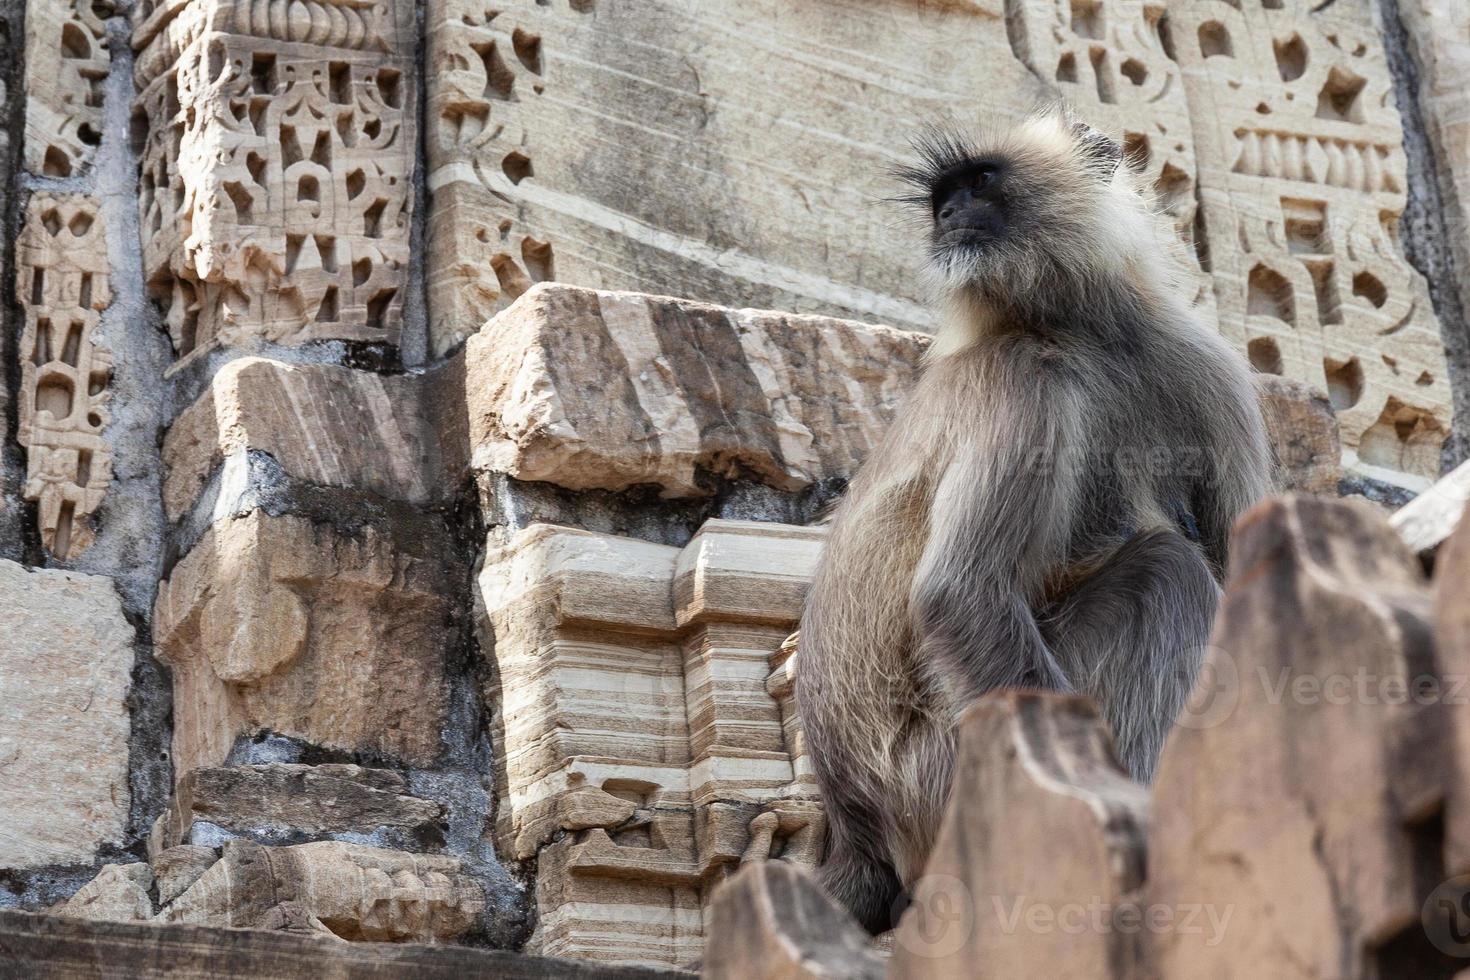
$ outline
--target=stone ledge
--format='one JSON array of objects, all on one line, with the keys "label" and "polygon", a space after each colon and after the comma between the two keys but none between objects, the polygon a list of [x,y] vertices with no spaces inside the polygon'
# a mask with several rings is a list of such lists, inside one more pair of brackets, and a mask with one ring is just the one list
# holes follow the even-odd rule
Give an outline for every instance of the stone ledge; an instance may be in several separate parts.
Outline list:
[{"label": "stone ledge", "polygon": [[263,976],[324,977],[350,976],[357,980],[460,980],[468,976],[496,977],[500,980],[643,980],[693,976],[685,972],[634,967],[618,967],[504,952],[411,944],[339,943],[277,931],[243,930],[179,924],[100,922],[0,910],[0,946],[7,954],[6,972],[16,976],[43,976],[64,980],[90,980],[112,975],[113,966],[140,980],[158,980],[188,976],[249,980]]}]

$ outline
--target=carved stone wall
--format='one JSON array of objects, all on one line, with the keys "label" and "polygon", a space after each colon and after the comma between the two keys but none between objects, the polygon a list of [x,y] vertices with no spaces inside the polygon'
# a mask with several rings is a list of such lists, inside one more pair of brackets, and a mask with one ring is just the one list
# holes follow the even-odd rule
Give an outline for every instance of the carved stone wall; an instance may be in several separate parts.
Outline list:
[{"label": "carved stone wall", "polygon": [[90,165],[102,135],[103,90],[110,64],[104,21],[113,9],[110,0],[95,3],[66,0],[34,0],[26,3],[25,84],[26,91],[24,165],[33,174],[60,178],[71,177]]},{"label": "carved stone wall", "polygon": [[500,770],[499,845],[516,859],[537,858],[538,952],[624,962],[689,966],[701,958],[704,912],[714,887],[742,862],[777,857],[809,865],[819,856],[824,823],[810,773],[804,765],[783,643],[795,625],[822,543],[822,529],[711,520],[684,549],[538,524],[487,552],[480,581],[487,649],[493,648],[497,670],[493,686]]},{"label": "carved stone wall", "polygon": [[1008,52],[1001,0],[973,0],[945,5],[847,0],[819,3],[553,0],[511,0],[486,6],[455,0],[432,0],[428,7],[427,141],[430,191],[428,286],[433,350],[446,351],[539,280],[685,296],[731,305],[853,316],[910,328],[930,322],[915,278],[923,256],[913,241],[892,232],[898,213],[882,200],[896,192],[884,174],[902,160],[916,121],[927,116],[977,117],[988,108],[1014,114],[1044,93]]},{"label": "carved stone wall", "polygon": [[139,206],[147,279],[178,353],[264,341],[295,345],[322,338],[397,344],[406,284],[415,146],[414,6],[400,3],[312,0],[286,7],[263,0],[147,0],[134,10],[137,86],[136,124],[143,139]]},{"label": "carved stone wall", "polygon": [[93,532],[91,521],[112,478],[112,452],[102,433],[110,418],[107,406],[113,354],[95,340],[101,312],[111,303],[110,271],[99,201],[81,194],[36,193],[29,201],[17,247],[16,298],[25,313],[20,343],[19,441],[27,449],[27,472],[23,490],[25,499],[35,502],[43,546],[59,559],[74,557],[90,544]]},{"label": "carved stone wall", "polygon": [[1449,382],[1438,327],[1422,279],[1402,257],[1397,226],[1407,196],[1401,121],[1394,107],[1381,39],[1364,17],[1329,9],[1313,14],[1294,7],[1231,4],[1225,0],[1179,1],[1168,8],[1168,35],[1187,93],[1197,159],[1203,250],[1214,281],[1221,330],[1247,352],[1256,370],[1293,377],[1327,389],[1339,420],[1347,462],[1431,479],[1439,473],[1441,447],[1449,432]]}]

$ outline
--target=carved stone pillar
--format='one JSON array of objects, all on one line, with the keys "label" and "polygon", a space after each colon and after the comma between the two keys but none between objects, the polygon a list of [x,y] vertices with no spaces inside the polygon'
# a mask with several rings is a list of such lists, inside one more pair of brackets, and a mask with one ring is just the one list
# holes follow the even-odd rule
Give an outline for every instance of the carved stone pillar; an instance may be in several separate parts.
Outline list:
[{"label": "carved stone pillar", "polygon": [[148,0],[135,13],[136,126],[142,140],[140,211],[148,288],[161,307],[178,354],[263,340],[290,345],[328,338],[396,345],[400,333],[407,268],[415,143],[414,6],[385,0]]}]

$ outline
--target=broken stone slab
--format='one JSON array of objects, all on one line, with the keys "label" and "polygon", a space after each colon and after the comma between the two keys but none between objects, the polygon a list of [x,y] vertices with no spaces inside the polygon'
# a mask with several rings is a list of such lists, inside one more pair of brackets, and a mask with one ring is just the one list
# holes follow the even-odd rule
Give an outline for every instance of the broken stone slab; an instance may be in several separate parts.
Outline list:
[{"label": "broken stone slab", "polygon": [[178,522],[199,496],[209,478],[226,459],[250,450],[269,454],[288,476],[314,485],[367,491],[418,505],[438,501],[456,485],[446,478],[445,449],[439,442],[447,433],[424,403],[425,380],[418,376],[389,376],[326,364],[296,365],[255,356],[233,360],[213,376],[209,389],[177,418],[164,440],[164,499],[168,520]]},{"label": "broken stone slab", "polygon": [[319,842],[272,848],[242,839],[225,842],[220,858],[158,915],[162,921],[255,928],[280,904],[294,903],[341,939],[374,942],[434,942],[454,940],[481,927],[487,901],[482,885],[465,872],[461,860],[454,856],[416,854],[333,841]]},{"label": "broken stone slab", "polygon": [[1436,549],[1449,538],[1459,524],[1470,500],[1470,462],[1466,462],[1437,481],[1389,517],[1390,524],[1398,531],[1410,548],[1420,555],[1432,557]]},{"label": "broken stone slab", "polygon": [[821,317],[732,309],[665,297],[599,291],[549,284],[535,287],[471,338],[464,350],[472,459],[475,468],[576,490],[618,490],[649,483],[670,497],[701,496],[713,490],[700,482],[700,473],[753,479],[779,490],[796,491],[831,477],[849,477],[881,437],[902,397],[910,390],[928,338],[919,334]]},{"label": "broken stone slab", "polygon": [[166,906],[191,886],[219,858],[213,847],[189,844],[172,846],[160,851],[155,851],[150,840],[150,863],[153,873],[159,903]]},{"label": "broken stone slab", "polygon": [[1441,860],[1435,821],[1453,775],[1444,725],[1453,711],[1441,694],[1425,698],[1425,685],[1437,685],[1430,596],[1419,561],[1374,507],[1365,503],[1291,495],[1261,502],[1237,522],[1225,590],[1199,686],[1165,747],[1154,784],[1146,904],[1177,917],[1192,912],[1194,926],[1149,931],[1153,975],[1271,976],[1291,980],[1324,976],[1415,976],[1398,954],[1427,946],[1420,917]]},{"label": "broken stone slab", "polygon": [[884,957],[870,946],[866,931],[825,893],[810,872],[782,861],[761,861],[744,868],[716,890],[710,909],[710,937],[706,946],[703,975],[708,980],[742,980],[758,977],[774,980],[879,980],[885,976]]},{"label": "broken stone slab", "polygon": [[315,977],[324,980],[387,980],[463,980],[467,977],[493,977],[497,980],[646,980],[693,976],[684,972],[553,959],[508,952],[439,945],[326,942],[290,931],[241,930],[186,924],[100,922],[0,910],[0,945],[8,958],[4,967],[20,977],[53,977],[59,980],[97,980],[120,972],[138,980],[176,980],[181,977],[208,977],[214,980],[257,980],[262,977]]},{"label": "broken stone slab", "polygon": [[148,920],[154,915],[154,906],[148,891],[154,886],[154,876],[148,863],[134,863],[125,865],[109,864],[104,866],[96,877],[81,888],[68,900],[52,910],[54,914],[75,918],[117,921]]},{"label": "broken stone slab", "polygon": [[310,765],[273,763],[234,767],[203,767],[187,771],[178,781],[169,806],[155,824],[149,841],[150,853],[161,853],[180,844],[207,844],[216,846],[228,837],[244,836],[262,843],[295,843],[309,838],[343,834],[382,838],[381,843],[418,845],[416,849],[442,845],[444,813],[440,804],[408,795],[405,778],[394,771],[343,764]]},{"label": "broken stone slab", "polygon": [[910,886],[911,900],[895,932],[889,977],[941,980],[973,977],[979,963],[993,976],[1128,977],[1136,956],[1129,935],[1086,927],[1048,936],[1035,923],[1049,918],[1053,925],[1087,902],[1108,914],[1126,914],[1144,880],[1149,813],[1148,792],[1129,778],[1116,761],[1106,726],[1089,698],[1009,690],[980,699],[963,714],[957,731],[958,753],[949,805],[923,875]]},{"label": "broken stone slab", "polygon": [[429,765],[439,756],[447,708],[446,656],[457,632],[452,622],[451,543],[441,525],[431,522],[409,529],[363,526],[350,533],[294,516],[273,517],[258,510],[244,517],[217,522],[160,586],[154,618],[155,655],[173,669],[175,711],[174,758],[176,781],[195,768],[223,764],[238,736],[267,729],[329,748],[383,753],[413,765]]},{"label": "broken stone slab", "polygon": [[0,559],[0,700],[0,769],[4,778],[3,830],[0,834],[0,869],[24,869],[56,864],[91,864],[100,845],[122,843],[130,804],[128,769],[130,725],[127,703],[134,663],[134,633],[112,582],[107,578],[53,570],[34,570]]},{"label": "broken stone slab", "polygon": [[1277,488],[1281,490],[1335,495],[1343,474],[1338,423],[1327,394],[1305,382],[1269,374],[1256,374],[1254,378],[1273,453]]}]

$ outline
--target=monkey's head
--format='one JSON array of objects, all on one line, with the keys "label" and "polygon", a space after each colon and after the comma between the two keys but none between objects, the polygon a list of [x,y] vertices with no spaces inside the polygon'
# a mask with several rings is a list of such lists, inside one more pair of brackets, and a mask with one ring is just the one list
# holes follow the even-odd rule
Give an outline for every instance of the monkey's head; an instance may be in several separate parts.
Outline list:
[{"label": "monkey's head", "polygon": [[1006,132],[974,140],[951,131],[931,130],[914,141],[923,162],[899,173],[920,192],[906,199],[930,220],[930,271],[940,289],[949,293],[971,293],[990,302],[1022,301],[1035,290],[1053,291],[1122,269],[1156,238],[1153,217],[1134,186],[1119,143],[1055,108],[1027,118]]}]

